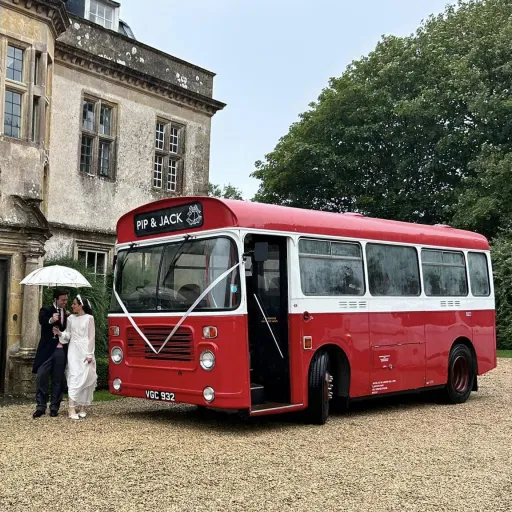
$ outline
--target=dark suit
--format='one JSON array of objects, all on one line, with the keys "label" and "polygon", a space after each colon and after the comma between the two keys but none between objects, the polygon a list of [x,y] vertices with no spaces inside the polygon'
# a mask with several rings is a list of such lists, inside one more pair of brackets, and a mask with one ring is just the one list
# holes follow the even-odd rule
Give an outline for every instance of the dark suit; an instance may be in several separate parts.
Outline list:
[{"label": "dark suit", "polygon": [[50,407],[51,411],[58,411],[62,399],[65,379],[64,374],[67,358],[67,344],[61,348],[57,348],[60,342],[59,338],[53,336],[53,327],[58,327],[62,332],[66,329],[67,321],[65,311],[62,311],[63,322],[59,320],[51,325],[50,320],[55,313],[60,313],[54,305],[41,308],[39,315],[39,322],[41,326],[41,335],[33,367],[33,373],[37,373],[36,382],[36,395],[37,409],[44,412],[46,408],[48,389],[48,382],[50,375],[52,379],[51,392],[51,403]]}]

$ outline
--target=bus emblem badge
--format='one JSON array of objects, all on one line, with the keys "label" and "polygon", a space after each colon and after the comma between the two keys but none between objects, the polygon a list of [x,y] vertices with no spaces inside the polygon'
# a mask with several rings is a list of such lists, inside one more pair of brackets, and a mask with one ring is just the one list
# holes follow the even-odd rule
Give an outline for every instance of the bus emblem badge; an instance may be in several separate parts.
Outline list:
[{"label": "bus emblem badge", "polygon": [[190,226],[194,226],[200,224],[202,220],[202,217],[201,212],[198,205],[192,205],[194,206],[190,206],[186,220]]}]

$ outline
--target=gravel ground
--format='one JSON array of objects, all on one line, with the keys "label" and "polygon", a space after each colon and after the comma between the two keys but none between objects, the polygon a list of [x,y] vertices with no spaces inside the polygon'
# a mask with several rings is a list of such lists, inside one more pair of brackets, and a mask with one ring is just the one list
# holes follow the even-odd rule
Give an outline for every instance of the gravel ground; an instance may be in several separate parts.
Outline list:
[{"label": "gravel ground", "polygon": [[360,404],[344,415],[333,415],[324,427],[304,425],[295,414],[245,421],[220,413],[201,413],[189,406],[170,406],[141,400],[125,399],[97,404],[88,418],[75,423],[65,417],[31,419],[32,405],[14,405],[0,409],[0,511],[66,511],[78,508],[82,511],[209,511],[216,510],[281,511],[285,510],[384,511],[512,511],[512,360],[500,359],[498,369],[480,378],[480,391],[473,394],[466,404],[455,406],[439,405],[427,399],[405,398]]}]

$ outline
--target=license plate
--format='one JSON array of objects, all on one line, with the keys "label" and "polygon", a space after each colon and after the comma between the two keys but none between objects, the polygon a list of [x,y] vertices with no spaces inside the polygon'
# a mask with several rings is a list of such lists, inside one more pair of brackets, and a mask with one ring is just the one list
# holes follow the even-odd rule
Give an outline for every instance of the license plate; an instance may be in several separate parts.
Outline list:
[{"label": "license plate", "polygon": [[151,390],[145,390],[146,397],[147,399],[163,401],[171,402],[175,402],[175,394],[172,392],[157,391]]}]

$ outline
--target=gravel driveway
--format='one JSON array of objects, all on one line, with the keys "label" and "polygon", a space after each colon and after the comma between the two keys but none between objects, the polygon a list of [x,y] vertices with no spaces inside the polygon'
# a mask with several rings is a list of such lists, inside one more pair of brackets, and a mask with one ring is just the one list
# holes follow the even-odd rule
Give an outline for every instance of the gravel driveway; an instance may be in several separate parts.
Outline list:
[{"label": "gravel driveway", "polygon": [[439,405],[424,399],[412,398],[358,405],[347,414],[332,416],[324,427],[304,425],[297,416],[277,416],[244,422],[234,417],[216,413],[201,414],[193,406],[172,406],[132,399],[99,403],[87,419],[72,423],[67,417],[31,419],[32,406],[18,405],[0,408],[0,511],[69,510],[91,511],[216,510],[281,511],[286,510],[379,511],[512,511],[512,360],[500,359],[498,369],[480,378],[480,389],[466,404],[455,406]]}]

